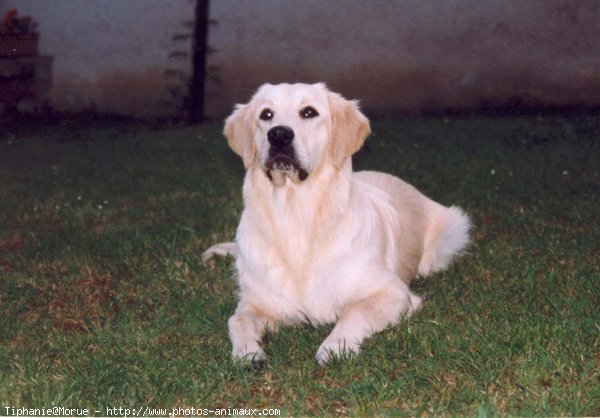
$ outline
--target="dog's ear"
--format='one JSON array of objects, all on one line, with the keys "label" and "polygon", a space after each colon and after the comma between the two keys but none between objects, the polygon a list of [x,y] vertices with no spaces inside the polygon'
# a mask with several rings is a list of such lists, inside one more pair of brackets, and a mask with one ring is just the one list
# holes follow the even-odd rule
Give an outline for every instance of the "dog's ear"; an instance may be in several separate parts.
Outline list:
[{"label": "dog's ear", "polygon": [[235,153],[242,157],[245,168],[248,168],[254,159],[255,155],[254,134],[254,128],[252,119],[250,114],[251,110],[250,103],[243,105],[237,105],[233,113],[225,120],[224,134],[228,141],[229,145]]},{"label": "dog's ear", "polygon": [[358,102],[344,99],[340,94],[330,92],[328,97],[331,114],[331,128],[330,145],[332,161],[337,168],[341,168],[346,160],[349,157],[361,148],[365,140],[371,131],[369,121],[360,111],[358,106]]}]

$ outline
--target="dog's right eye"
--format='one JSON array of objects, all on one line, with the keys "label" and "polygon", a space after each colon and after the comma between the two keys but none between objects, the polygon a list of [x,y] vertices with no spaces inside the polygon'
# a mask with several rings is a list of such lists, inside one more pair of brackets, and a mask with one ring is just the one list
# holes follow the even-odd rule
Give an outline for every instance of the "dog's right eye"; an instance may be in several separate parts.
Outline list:
[{"label": "dog's right eye", "polygon": [[273,113],[270,109],[267,108],[262,111],[259,117],[260,119],[264,121],[268,121],[272,119],[274,114]]}]

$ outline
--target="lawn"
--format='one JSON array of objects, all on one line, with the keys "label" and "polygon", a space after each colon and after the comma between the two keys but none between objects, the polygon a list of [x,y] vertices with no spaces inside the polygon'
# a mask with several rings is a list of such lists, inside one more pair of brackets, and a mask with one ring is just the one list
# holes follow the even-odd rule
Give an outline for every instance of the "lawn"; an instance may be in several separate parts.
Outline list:
[{"label": "lawn", "polygon": [[227,147],[218,122],[206,126],[156,129],[136,123],[67,123],[0,134],[0,416],[13,413],[5,407],[88,407],[93,415],[110,415],[106,408],[136,408],[137,415],[153,413],[143,408],[280,408],[282,415],[442,415],[599,416],[600,404],[600,117],[586,114],[524,116],[491,116],[384,118],[373,121],[373,134],[355,159],[355,169],[376,169],[399,175],[442,203],[461,205],[476,223],[469,254],[446,272],[416,283],[413,290],[426,297],[425,308],[412,318],[367,340],[360,357],[321,368],[315,362],[314,353],[331,328],[294,327],[268,337],[264,347],[270,359],[263,369],[242,368],[231,362],[226,322],[237,302],[231,258],[204,266],[199,254],[214,242],[232,239],[241,210],[242,163]]}]

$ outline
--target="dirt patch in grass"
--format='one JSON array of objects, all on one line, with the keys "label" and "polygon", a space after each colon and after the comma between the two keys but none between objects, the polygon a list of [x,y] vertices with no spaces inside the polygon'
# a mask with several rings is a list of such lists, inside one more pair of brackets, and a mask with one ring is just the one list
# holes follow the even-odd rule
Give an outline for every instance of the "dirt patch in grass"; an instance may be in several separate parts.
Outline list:
[{"label": "dirt patch in grass", "polygon": [[[62,279],[60,274],[52,274],[58,279],[52,281],[37,289],[36,296],[31,302],[30,307],[26,314],[25,322],[30,323],[41,321],[49,321],[55,329],[59,329],[68,332],[87,332],[92,326],[100,326],[112,317],[117,316],[120,310],[116,297],[116,282],[112,275],[104,274],[99,274],[87,267],[74,280]],[[54,272],[62,272],[62,268],[54,268]]]},{"label": "dirt patch in grass", "polygon": [[19,234],[12,234],[10,237],[0,240],[0,272],[7,273],[17,270],[16,269],[14,258],[22,253],[25,249],[28,244],[29,246],[28,240]]},{"label": "dirt patch in grass", "polygon": [[14,235],[11,237],[0,241],[0,251],[4,251],[12,253],[22,251],[25,245],[25,240],[19,235]]}]

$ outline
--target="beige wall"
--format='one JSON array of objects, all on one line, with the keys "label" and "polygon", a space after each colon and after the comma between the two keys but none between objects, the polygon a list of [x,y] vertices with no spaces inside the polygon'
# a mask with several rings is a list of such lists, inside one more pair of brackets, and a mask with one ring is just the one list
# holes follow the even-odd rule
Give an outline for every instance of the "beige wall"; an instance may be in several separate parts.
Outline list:
[{"label": "beige wall", "polygon": [[[508,104],[516,102],[551,105],[600,104],[600,0],[591,0],[211,0],[211,16],[219,23],[210,28],[210,45],[217,50],[210,58],[210,65],[216,67],[222,84],[209,83],[207,102],[209,116],[221,117],[229,112],[233,103],[247,100],[255,88],[263,82],[296,81],[324,81],[348,97],[361,99],[364,108],[374,112],[413,111],[428,109],[475,107],[485,104]],[[0,12],[14,6],[41,22],[41,51],[55,56],[55,86],[52,92],[52,100],[60,109],[77,109],[93,103],[100,110],[142,115],[173,111],[159,103],[167,97],[163,71],[174,64],[166,57],[176,47],[169,38],[181,30],[181,22],[192,17],[193,3],[188,0],[0,0]]]},{"label": "beige wall", "polygon": [[260,1],[261,7],[252,7],[255,2],[228,0],[213,8],[214,18],[220,23],[211,33],[211,42],[219,50],[211,62],[221,68],[224,82],[220,97],[212,101],[215,115],[225,112],[231,100],[244,101],[255,87],[264,81],[303,80],[322,80],[347,96],[361,99],[364,107],[381,112],[464,107],[476,107],[486,103],[503,104],[520,100],[530,104],[563,105],[582,103],[600,103],[600,0],[443,0],[355,1],[339,0],[317,1]]},{"label": "beige wall", "polygon": [[173,106],[163,103],[170,97],[167,91],[167,81],[163,74],[165,69],[175,66],[186,69],[190,66],[185,62],[174,62],[168,58],[169,53],[180,48],[171,41],[172,36],[185,30],[180,23],[193,17],[193,4],[189,1],[171,0],[0,0],[0,14],[11,8],[17,8],[19,15],[31,15],[39,22],[40,38],[40,53],[54,56],[53,83],[50,99],[59,110],[75,111],[95,107],[101,112],[113,112],[141,116],[173,113]]}]

